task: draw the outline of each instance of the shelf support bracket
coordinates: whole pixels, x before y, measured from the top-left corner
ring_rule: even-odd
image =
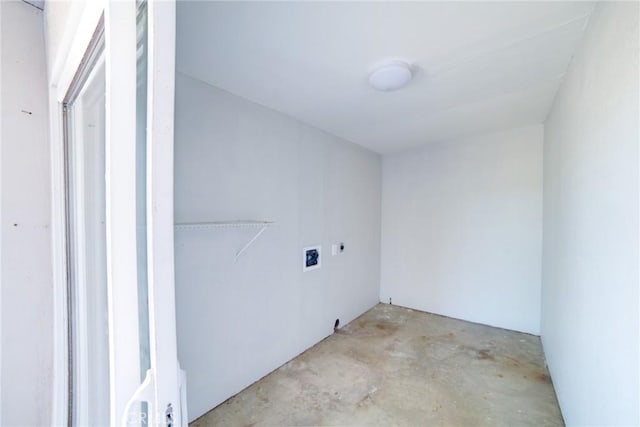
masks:
[[[260,229],[253,237],[253,238],[246,243],[236,254],[234,260],[237,261],[240,256],[254,243],[267,228],[268,227],[264,226],[260,228]]]

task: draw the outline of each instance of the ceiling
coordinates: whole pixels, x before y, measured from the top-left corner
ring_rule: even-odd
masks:
[[[593,9],[593,2],[423,2],[178,2],[177,70],[237,95],[281,112],[343,138],[382,153],[400,150],[431,142],[543,122]],[[380,60],[401,59],[412,65],[414,77],[407,87],[394,92],[378,92],[367,85],[368,74]]]

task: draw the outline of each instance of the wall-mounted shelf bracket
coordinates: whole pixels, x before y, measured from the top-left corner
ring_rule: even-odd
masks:
[[[263,225],[251,239],[236,253],[234,260],[236,261],[260,236],[267,228],[267,226]]]
[[[240,220],[238,221],[226,221],[208,222],[186,223],[181,223],[175,224],[175,229],[192,230],[203,230],[223,228],[248,228],[257,229],[256,233],[253,236],[242,248],[237,251],[234,260],[237,261],[240,256],[262,235],[267,228],[275,224],[275,222],[267,221],[245,220]]]

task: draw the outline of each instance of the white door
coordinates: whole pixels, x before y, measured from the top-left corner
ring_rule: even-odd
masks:
[[[91,37],[77,36],[85,54],[75,59],[71,57],[66,71],[61,74],[59,89],[64,141],[67,275],[67,421],[73,425],[181,425],[187,420],[183,376],[177,363],[173,257],[173,124],[175,33],[175,1],[102,1],[87,5],[83,13],[84,32],[91,29]]]

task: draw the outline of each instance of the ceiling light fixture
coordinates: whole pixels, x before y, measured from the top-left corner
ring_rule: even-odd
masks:
[[[402,61],[390,61],[376,68],[369,76],[369,84],[375,89],[381,91],[393,91],[401,88],[408,84],[412,77],[411,67],[406,63]]]

